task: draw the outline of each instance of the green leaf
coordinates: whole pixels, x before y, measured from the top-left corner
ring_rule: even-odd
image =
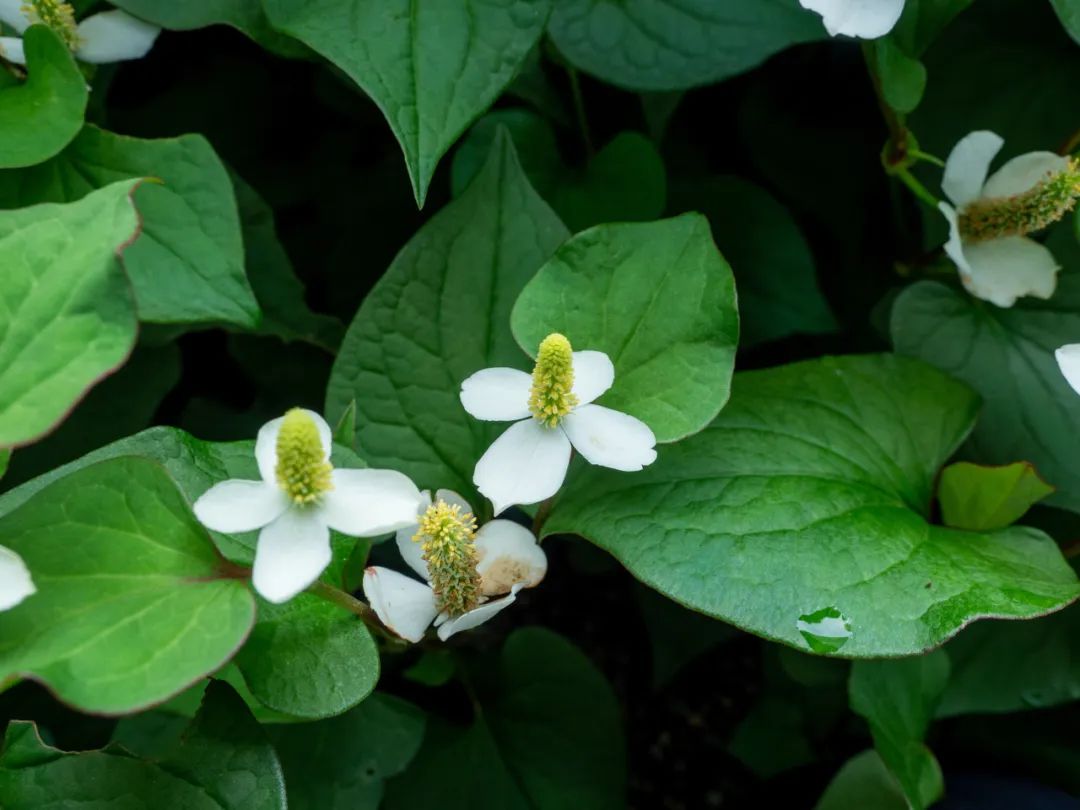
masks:
[[[1051,0],[1052,5],[1063,25],[1073,39],[1080,44],[1080,1],[1076,0]]]
[[[691,180],[683,180],[673,186],[670,207],[674,212],[699,211],[708,218],[716,244],[732,267],[738,293],[741,346],[748,347],[796,334],[818,334],[836,332],[837,324],[817,283],[813,257],[798,227],[784,207],[760,187],[734,176],[714,176]]]
[[[653,688],[658,690],[668,684],[687,665],[710,649],[740,636],[738,631],[729,625],[717,622],[704,615],[683,608],[671,600],[646,587],[638,586],[633,593],[647,631],[651,655]]]
[[[130,197],[137,182],[118,182],[70,205],[42,205],[9,212],[0,211],[0,252],[5,258],[0,296],[0,446],[29,443],[51,430],[92,386],[126,360],[135,343],[137,325],[130,288],[117,255],[139,235],[139,219]]]
[[[940,766],[923,742],[949,677],[949,658],[940,650],[928,655],[896,660],[856,661],[852,667],[849,688],[852,709],[868,721],[877,751],[888,768],[896,777],[913,810],[923,810],[941,798],[944,788]]]
[[[498,680],[479,696],[480,708],[470,726],[464,728],[430,717],[424,743],[412,765],[402,776],[390,782],[384,806],[389,810],[438,806],[450,810],[560,810],[571,806],[601,810],[625,808],[625,765],[619,706],[608,683],[579,650],[552,632],[537,627],[516,630],[506,641],[494,673]]]
[[[197,134],[153,141],[118,135],[88,125],[69,147],[53,160],[25,171],[0,174],[0,207],[11,208],[37,202],[70,202],[121,178],[158,177],[164,182],[142,186],[137,197],[143,221],[143,235],[125,254],[125,266],[133,284],[140,320],[163,323],[227,323],[245,327],[256,327],[261,315],[244,272],[244,249],[237,207],[228,173],[207,141]]]
[[[158,464],[139,458],[120,458],[85,468],[58,481],[0,520],[0,533],[6,546],[23,556],[39,591],[13,610],[0,614],[0,678],[29,677],[44,683],[64,701],[84,711],[112,714],[134,711],[167,699],[226,662],[243,642],[254,622],[254,600],[244,581],[219,578],[222,561],[177,488]]]
[[[888,39],[894,41],[904,52],[912,57],[920,57],[955,17],[971,5],[974,0],[906,0],[903,12],[893,31],[889,34]]]
[[[424,733],[425,719],[423,713],[408,703],[389,696],[374,695],[344,715],[316,723],[271,726],[268,730],[285,770],[290,810],[377,810],[382,799],[385,780],[403,771],[419,750]]]
[[[1013,308],[1002,309],[972,298],[965,293],[936,282],[922,281],[904,290],[892,305],[891,336],[897,352],[922,358],[975,388],[985,401],[982,413],[964,453],[973,460],[988,464],[1006,464],[1021,459],[1030,461],[1056,490],[1046,503],[1080,512],[1080,412],[1075,395],[1058,370],[1053,353],[1060,345],[1080,341],[1080,272],[1061,273],[1057,293],[1048,303],[1022,298]]]
[[[555,331],[566,335],[576,349],[606,351],[615,365],[615,386],[599,402],[637,417],[650,426],[659,442],[672,442],[698,432],[713,419],[727,401],[739,329],[735,289],[730,267],[714,246],[707,221],[701,215],[689,214],[653,223],[601,225],[577,235],[563,245],[523,290],[510,317],[516,341],[533,356],[544,337]]]
[[[875,41],[873,46],[877,73],[880,81],[883,95],[887,104],[899,113],[911,113],[918,105],[926,88],[927,72],[925,66],[916,58],[906,54],[889,36]]]
[[[935,472],[971,428],[978,402],[967,388],[922,363],[889,355],[820,359],[736,376],[732,400],[711,426],[697,436],[661,450],[658,461],[638,474],[616,473],[592,467],[581,468],[564,489],[544,529],[544,534],[579,533],[616,556],[638,578],[683,605],[800,649],[856,657],[910,655],[940,644],[975,618],[1035,616],[1061,608],[1080,594],[1076,577],[1050,538],[1035,530],[1018,528],[991,534],[971,534],[926,524]]]
[[[500,126],[506,126],[512,136],[523,168],[530,182],[573,232],[604,222],[646,221],[658,218],[665,208],[666,178],[662,159],[651,141],[637,132],[622,132],[607,144],[582,167],[567,166],[560,157],[554,130],[544,118],[526,109],[496,110],[478,121],[456,151],[452,165],[452,186],[455,196],[460,195],[482,167]]]
[[[854,757],[846,763],[832,780],[814,810],[851,810],[856,807],[877,810],[909,810],[909,805],[898,785],[876,751],[868,750]]]
[[[82,126],[88,98],[86,81],[67,47],[56,34],[42,24],[26,29],[23,40],[27,62],[28,80],[10,85],[0,83],[0,169],[30,166],[48,159],[64,148],[78,133]]]
[[[460,382],[480,368],[522,365],[524,359],[510,333],[510,309],[522,288],[568,234],[562,223],[530,187],[521,170],[507,135],[496,140],[489,160],[466,193],[439,212],[412,238],[364,301],[346,335],[328,384],[326,413],[333,425],[353,400],[358,404],[358,446],[372,467],[389,466],[402,471],[424,489],[450,488],[464,495],[473,491],[473,466],[504,426],[477,422],[464,411],[459,400]]]
[[[475,0],[434,6],[406,0],[263,0],[272,25],[306,43],[352,78],[378,104],[402,147],[417,203],[422,206],[438,161],[470,123],[483,113],[510,83],[542,33],[549,7],[549,0]]]
[[[1031,464],[1022,462],[996,467],[984,467],[965,462],[959,462],[944,468],[939,481],[938,494],[945,525],[955,528],[977,531],[1001,529],[1017,521],[1036,503],[1054,492],[1054,488],[1045,483]]]
[[[825,38],[819,17],[800,9],[795,0],[730,0],[719,6],[714,0],[656,0],[618,4],[602,0],[561,0],[555,5],[548,29],[555,46],[573,65],[607,82],[632,90],[677,90],[713,83],[750,70],[789,45]]]

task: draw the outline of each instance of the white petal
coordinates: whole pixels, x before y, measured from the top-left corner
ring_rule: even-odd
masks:
[[[1056,287],[1056,274],[1060,268],[1051,252],[1044,246],[1028,238],[1013,236],[964,244],[964,254],[971,269],[970,277],[961,276],[965,286],[973,295],[1002,307],[1011,307],[1020,296],[1032,296],[1043,299],[1050,299]]]
[[[486,421],[514,421],[530,416],[528,403],[532,381],[531,375],[521,370],[499,367],[480,370],[463,381],[460,392],[460,400],[465,410],[475,418]]]
[[[385,626],[399,636],[413,643],[419,642],[438,612],[434,593],[430,586],[386,568],[367,567],[363,581],[363,591],[371,606]]]
[[[282,603],[294,597],[313,583],[331,562],[332,554],[328,529],[315,510],[290,509],[259,533],[253,570],[253,583],[256,590],[262,597],[273,603]]]
[[[23,42],[20,38],[10,37],[0,37],[0,56],[12,63],[22,65],[26,64]]]
[[[982,196],[991,198],[1012,196],[1028,191],[1043,180],[1069,169],[1070,165],[1068,158],[1046,151],[1040,151],[1023,154],[1008,161],[987,180],[982,191]]]
[[[1062,373],[1069,384],[1076,392],[1080,394],[1080,344],[1068,344],[1057,349],[1055,355],[1057,362]]]
[[[949,237],[944,246],[945,252],[957,266],[960,275],[966,286],[971,275],[971,268],[964,254],[964,246],[959,230],[958,216],[956,211],[950,204],[940,201],[938,207],[949,223]]]
[[[391,532],[415,524],[418,510],[424,502],[423,496],[408,477],[396,471],[376,469],[337,469],[332,472],[333,489],[325,494],[319,510],[323,520],[333,529],[351,536],[372,537]]]
[[[466,513],[475,514],[473,508],[465,498],[453,490],[445,489],[438,489],[434,500],[440,500],[451,506],[458,506],[463,514]]]
[[[212,530],[227,533],[235,533],[249,531],[266,526],[282,515],[289,507],[290,501],[287,495],[277,487],[262,481],[248,481],[231,479],[216,484],[197,499],[193,506],[194,513],[202,524]]]
[[[101,64],[142,58],[150,51],[160,31],[160,27],[144,22],[118,9],[91,15],[77,26],[77,30],[81,43],[75,54],[79,60],[90,63]]]
[[[821,15],[826,28],[830,35],[835,36],[839,34],[870,39],[883,36],[894,27],[903,10],[905,0],[799,0],[802,6]]]
[[[983,130],[970,133],[956,144],[947,159],[942,182],[942,190],[956,206],[961,208],[981,196],[991,162],[1003,145],[1003,139],[995,133]]]
[[[572,388],[573,394],[577,397],[579,406],[591,403],[605,392],[612,387],[614,379],[614,366],[607,354],[599,351],[582,351],[573,353],[573,364],[574,380]]]
[[[481,577],[482,594],[491,596],[510,592],[515,585],[531,588],[539,584],[547,573],[547,558],[532,532],[515,522],[506,520],[493,520],[481,527],[476,536],[475,543],[478,559],[477,570]]]
[[[474,482],[481,493],[492,501],[496,516],[511,505],[537,503],[555,494],[565,478],[571,455],[570,442],[561,430],[546,428],[530,417],[511,426],[491,445],[477,464],[474,471]]]
[[[277,442],[284,416],[270,421],[262,426],[257,435],[255,450],[255,454],[261,477],[265,482],[276,484],[277,450]],[[332,432],[328,424],[322,416],[312,410],[302,409],[314,422],[318,431],[326,460],[330,458],[332,447]]]
[[[630,415],[598,405],[588,405],[576,409],[563,420],[561,424],[574,448],[590,463],[623,471],[636,471],[653,462],[657,456],[655,449],[656,440],[652,431],[644,422]]]
[[[36,592],[30,573],[21,557],[15,552],[5,547],[0,546],[0,610],[6,610],[11,609]]]
[[[22,11],[22,7],[26,4],[27,0],[0,0],[0,21],[13,29],[18,33],[23,33],[30,24],[30,18]]]
[[[437,633],[439,638],[445,641],[456,633],[472,629],[489,620],[506,607],[513,603],[521,586],[514,586],[511,593],[506,596],[496,600],[489,601],[458,617],[448,619],[439,624]]]

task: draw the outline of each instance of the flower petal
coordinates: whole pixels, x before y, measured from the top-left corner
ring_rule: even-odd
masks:
[[[515,369],[499,367],[484,369],[473,374],[461,383],[460,400],[465,410],[475,418],[486,421],[515,421],[530,416],[528,401],[533,378],[528,373]]]
[[[351,536],[372,537],[392,532],[416,523],[418,510],[424,502],[423,496],[408,477],[396,471],[376,469],[337,469],[332,472],[333,489],[325,494],[319,510],[323,520],[333,529]]]
[[[284,418],[283,415],[264,424],[257,434],[255,454],[261,477],[267,482],[276,485],[277,449],[277,441]],[[329,460],[332,448],[332,432],[330,426],[320,414],[307,409],[300,409],[312,419],[316,426],[324,452],[324,459]]]
[[[413,643],[419,642],[437,614],[436,599],[431,587],[392,570],[379,567],[367,567],[363,581],[363,591],[371,606],[385,626],[399,636]]]
[[[982,197],[1008,197],[1028,191],[1040,182],[1052,176],[1069,169],[1070,163],[1068,158],[1046,151],[1038,151],[1017,156],[1008,161],[987,180],[982,190]]]
[[[287,495],[277,487],[262,481],[250,481],[231,479],[216,484],[195,501],[193,509],[198,520],[209,529],[230,534],[249,531],[267,526],[283,514],[289,507],[290,501]]]
[[[1068,383],[1076,392],[1080,394],[1080,344],[1067,344],[1055,350],[1055,357],[1062,373]]]
[[[491,445],[477,464],[474,471],[474,482],[481,493],[492,501],[496,516],[511,505],[537,503],[555,494],[565,478],[571,455],[570,443],[563,431],[545,427],[530,417],[511,426]]]
[[[476,536],[475,543],[478,559],[477,570],[481,577],[481,589],[485,597],[508,593],[517,585],[530,588],[539,584],[546,574],[548,565],[546,555],[531,532],[520,524],[506,520],[493,520],[481,527]]]
[[[961,276],[962,280],[971,275],[971,268],[964,254],[964,246],[959,230],[958,212],[950,205],[944,202],[939,202],[938,207],[949,223],[949,237],[944,246],[945,252],[956,265]]]
[[[903,10],[905,0],[799,0],[802,7],[816,12],[822,16],[825,27],[831,36],[844,35],[869,39],[878,38],[888,33],[895,25]]]
[[[655,449],[656,439],[650,428],[642,421],[625,413],[597,405],[588,405],[576,409],[563,420],[561,425],[574,448],[590,463],[623,471],[636,471],[653,462],[657,456]]]
[[[942,190],[956,206],[961,208],[981,196],[991,162],[1002,147],[1004,142],[1002,138],[993,132],[984,130],[973,132],[963,138],[955,145],[947,159],[942,182]]]
[[[0,545],[0,610],[6,610],[11,609],[36,592],[30,573],[21,557],[15,552]]]
[[[257,545],[253,570],[253,583],[256,590],[262,597],[273,603],[282,603],[294,597],[313,583],[331,562],[332,554],[328,527],[315,510],[290,509],[260,532]]]
[[[573,363],[574,379],[572,390],[578,401],[578,406],[591,403],[605,392],[612,387],[614,379],[614,366],[608,355],[603,352],[590,350],[573,353]]]
[[[419,518],[433,502],[430,490],[421,490],[421,499],[416,509],[417,520],[409,525],[397,530],[395,534],[395,542],[402,557],[412,570],[418,574],[426,581],[430,580],[427,564],[423,559],[420,545],[412,540],[419,527]]]
[[[0,21],[13,29],[20,34],[24,32],[31,24],[29,17],[21,10],[28,0],[0,0]]]
[[[81,43],[75,54],[78,59],[86,63],[101,64],[143,58],[152,47],[160,31],[159,27],[145,22],[119,10],[112,10],[93,15],[78,24],[77,30]]]
[[[1032,296],[1043,299],[1050,299],[1056,287],[1056,275],[1060,268],[1051,252],[1044,246],[1028,238],[1012,236],[964,244],[964,254],[971,269],[970,277],[961,276],[963,283],[971,294],[1002,307],[1011,307],[1020,296]]]
[[[437,632],[440,639],[444,642],[456,633],[472,629],[488,621],[506,607],[513,603],[521,586],[514,586],[510,594],[499,599],[487,602],[460,616],[448,619],[439,624]]]
[[[434,499],[436,501],[440,500],[452,506],[458,506],[463,514],[466,513],[475,514],[473,508],[465,498],[453,490],[445,489],[438,489]]]
[[[20,38],[12,37],[0,37],[0,55],[9,62],[16,64],[22,65],[26,64],[25,54],[23,42]]]

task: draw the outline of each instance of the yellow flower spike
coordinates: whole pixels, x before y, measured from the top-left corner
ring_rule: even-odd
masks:
[[[461,507],[438,500],[429,507],[422,516],[413,541],[421,544],[424,559],[427,564],[431,586],[435,593],[439,609],[454,617],[464,614],[479,605],[481,581],[477,568],[477,557],[474,542],[477,522],[470,512],[462,512]]]
[[[1041,230],[1058,221],[1073,208],[1080,195],[1080,167],[1074,158],[1069,164],[1069,168],[1048,177],[1027,191],[1008,197],[988,198],[975,200],[959,214],[959,230],[966,241],[977,241],[1010,236],[1022,236]]]
[[[30,0],[21,8],[33,24],[44,24],[55,32],[70,50],[75,51],[80,43],[73,8],[67,3],[56,0]]]
[[[277,482],[293,502],[299,505],[307,505],[316,502],[325,493],[334,488],[331,480],[332,466],[325,458],[324,452],[317,425],[304,410],[295,407],[285,414],[276,443],[277,459],[275,474]]]
[[[569,340],[563,334],[551,333],[541,343],[538,351],[528,405],[532,416],[549,428],[553,428],[579,404],[577,398],[572,392],[574,380],[572,350]]]

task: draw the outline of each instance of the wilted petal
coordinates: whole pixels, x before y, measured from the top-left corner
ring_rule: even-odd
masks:
[[[1028,296],[1047,299],[1051,297],[1056,287],[1056,277],[1059,267],[1053,255],[1046,247],[1028,238],[1012,236],[965,244],[964,253],[971,270],[970,276],[961,276],[965,286],[973,295],[1002,307],[1011,307],[1019,297]]]
[[[11,609],[36,592],[30,573],[21,557],[15,552],[0,545],[0,610],[6,610]]]
[[[328,527],[319,518],[315,510],[291,509],[261,531],[258,539],[253,570],[253,583],[256,590],[262,597],[273,603],[282,603],[294,597],[314,582],[330,563],[332,556]]]
[[[424,501],[421,493],[408,477],[396,471],[372,469],[337,469],[332,472],[333,489],[324,495],[319,510],[323,520],[333,529],[351,536],[371,537],[395,531],[415,523],[418,509]]]
[[[113,10],[92,15],[80,23],[77,28],[80,44],[75,54],[78,59],[87,63],[102,64],[141,58],[150,51],[161,29],[119,10]]]
[[[830,35],[835,36],[839,34],[869,39],[878,38],[888,33],[895,25],[903,10],[905,0],[799,0],[802,7],[821,14],[825,26]]]
[[[285,416],[272,420],[261,427],[257,435],[255,449],[255,454],[260,474],[265,482],[276,484],[277,450],[277,442]],[[329,460],[332,448],[332,431],[325,419],[319,413],[306,409],[300,409],[313,421],[316,426],[324,453],[324,459]]]
[[[573,363],[574,379],[572,391],[577,398],[577,405],[589,404],[611,388],[614,380],[614,366],[608,355],[603,352],[588,350],[573,353]]]
[[[21,10],[28,0],[0,0],[0,21],[13,29],[18,33],[23,33],[30,24],[30,18]]]
[[[481,527],[476,536],[475,543],[478,559],[477,570],[481,577],[481,587],[483,595],[490,596],[509,593],[516,584],[525,587],[534,587],[542,581],[547,571],[547,558],[532,532],[519,524],[506,520],[493,520]]]
[[[516,600],[516,595],[522,586],[514,586],[510,594],[499,599],[487,602],[460,616],[448,619],[439,624],[437,632],[439,638],[445,641],[455,634],[464,631],[472,629],[489,620]]]
[[[0,55],[9,62],[25,66],[26,62],[23,41],[19,38],[11,37],[0,37]]]
[[[461,385],[460,400],[465,410],[475,418],[486,421],[514,421],[528,417],[530,413],[528,404],[532,380],[531,374],[515,369],[499,367],[480,370],[469,377]]]
[[[215,484],[193,504],[194,513],[202,524],[212,530],[227,533],[235,533],[249,531],[266,526],[282,515],[289,507],[290,501],[286,494],[276,486],[262,481],[248,481],[233,479]]]
[[[512,505],[537,503],[555,494],[565,478],[571,455],[571,443],[560,429],[548,429],[532,418],[513,424],[491,445],[477,464],[474,473],[474,482],[481,493],[491,501],[496,515]]]
[[[419,642],[438,612],[434,593],[430,586],[388,569],[379,567],[368,567],[365,572],[363,583],[363,591],[371,606],[385,626],[399,636],[413,643]]]
[[[1060,369],[1067,382],[1076,392],[1080,394],[1080,344],[1068,344],[1056,349],[1055,356]]]
[[[576,409],[564,419],[561,424],[574,448],[590,463],[623,471],[637,471],[655,461],[657,455],[655,449],[656,439],[651,429],[640,420],[627,414],[598,405],[588,405]]]
[[[1003,139],[995,133],[983,130],[970,133],[956,144],[947,159],[942,182],[942,190],[956,206],[961,208],[982,195],[990,164],[1003,145]]]
[[[1042,181],[1069,169],[1070,163],[1068,158],[1046,151],[1040,151],[1023,154],[1008,161],[987,180],[982,191],[982,196],[991,198],[1012,196],[1028,191]]]

